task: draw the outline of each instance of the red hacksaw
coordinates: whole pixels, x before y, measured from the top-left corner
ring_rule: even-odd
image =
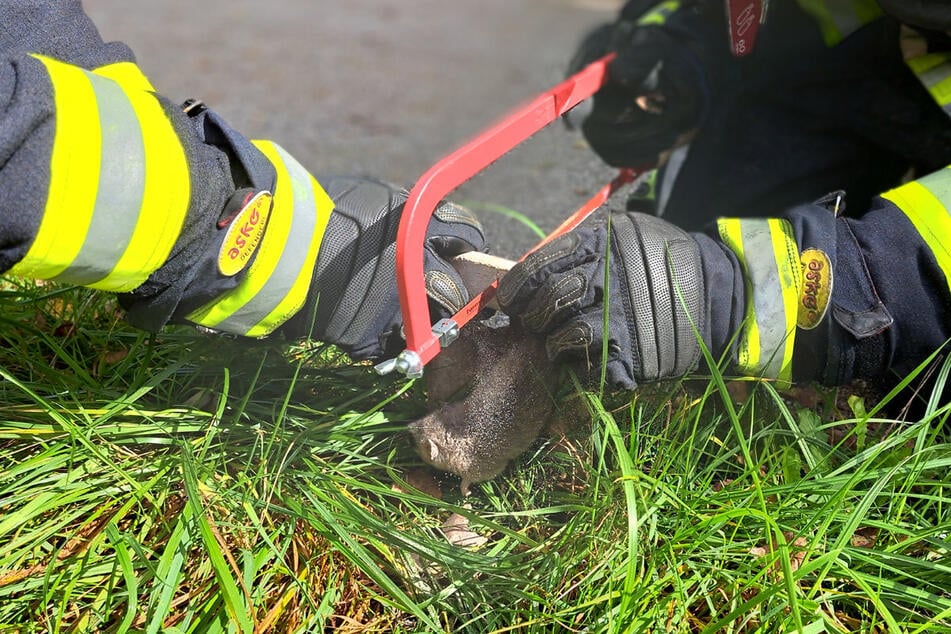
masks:
[[[396,241],[396,277],[407,345],[399,356],[375,366],[378,373],[387,374],[396,370],[411,378],[422,376],[424,366],[457,337],[460,329],[478,314],[494,296],[498,285],[498,278],[450,318],[431,324],[424,277],[423,252],[428,223],[437,206],[451,192],[507,153],[599,90],[604,83],[612,54],[590,64],[582,70],[516,109],[429,168],[411,190],[403,210]],[[603,203],[619,188],[637,177],[634,169],[622,169],[614,178],[529,252],[533,251],[550,240],[574,228]]]

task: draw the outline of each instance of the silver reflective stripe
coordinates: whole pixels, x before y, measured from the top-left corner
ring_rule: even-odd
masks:
[[[791,337],[796,324],[787,320],[787,287],[794,284],[794,280],[784,280],[780,267],[788,268],[789,262],[777,262],[777,248],[784,249],[785,245],[773,236],[769,219],[759,218],[755,219],[724,219],[720,221],[721,237],[739,259],[746,272],[749,308],[753,311],[746,316],[753,321],[747,324],[739,344],[739,366],[744,372],[770,378],[783,378],[787,360],[787,346],[792,345]]]
[[[920,58],[908,60],[908,65],[915,73],[919,80],[926,88],[937,103],[948,113],[951,106],[951,54],[930,54]]]
[[[784,349],[791,327],[786,321],[785,307],[777,262],[775,258],[770,228],[766,219],[752,221],[746,221],[742,223],[744,251],[755,256],[746,260],[748,275],[753,289],[753,303],[759,336],[760,357],[758,369],[767,377],[779,377],[783,367]]]
[[[316,202],[310,173],[282,148],[273,144],[289,174],[293,198],[291,226],[279,260],[271,274],[258,293],[240,308],[214,327],[225,332],[247,333],[279,306],[294,285],[302,268],[306,262],[316,227]],[[277,206],[277,194],[275,190],[275,202],[268,225],[275,221],[274,214],[284,213],[288,210]],[[266,234],[264,240],[273,240],[275,236]],[[256,257],[261,257],[262,245]]]
[[[85,71],[95,93],[101,126],[102,152],[98,185],[93,213],[85,239],[77,256],[65,271],[54,279],[58,281],[80,285],[89,285],[106,277],[114,268],[124,254],[138,222],[143,200],[145,176],[145,150],[138,118],[124,91],[116,82]]]
[[[951,62],[946,60],[940,64],[918,75],[919,80],[930,90],[934,88],[943,81],[951,77]]]

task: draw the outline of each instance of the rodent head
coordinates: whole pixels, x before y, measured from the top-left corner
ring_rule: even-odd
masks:
[[[462,478],[465,492],[469,483],[489,480],[500,474],[511,460],[527,449],[539,434],[553,408],[551,389],[556,375],[545,356],[543,343],[511,328],[491,329],[477,322],[461,332],[460,339],[436,358],[437,362],[428,370],[427,382],[434,411],[409,425],[420,458],[435,468],[453,473]]]
[[[450,472],[473,481],[480,481],[495,476],[498,472],[489,474],[484,477],[477,477],[484,471],[476,458],[480,453],[478,439],[470,433],[466,433],[468,427],[459,424],[467,414],[465,402],[455,402],[446,404],[421,419],[410,423],[409,428],[415,440],[417,452],[424,461],[438,469]]]

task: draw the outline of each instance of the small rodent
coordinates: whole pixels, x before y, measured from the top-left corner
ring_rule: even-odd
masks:
[[[461,492],[468,496],[470,484],[494,478],[515,458],[532,445],[556,410],[555,394],[558,382],[558,372],[546,354],[543,341],[513,325],[493,329],[483,322],[473,322],[461,329],[459,339],[445,349],[426,367],[426,379],[430,405],[435,408],[430,414],[409,424],[420,458],[436,468],[456,474],[462,479]]]

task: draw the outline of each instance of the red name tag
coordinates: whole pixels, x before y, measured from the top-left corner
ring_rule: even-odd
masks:
[[[763,5],[762,0],[726,0],[731,49],[734,56],[741,57],[751,53],[755,45],[756,37],[763,18]]]

